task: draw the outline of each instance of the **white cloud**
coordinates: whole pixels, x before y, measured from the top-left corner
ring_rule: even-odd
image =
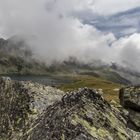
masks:
[[[103,15],[102,14],[106,15],[110,14],[114,14],[118,12],[124,11],[130,9],[140,6],[140,1],[138,0],[94,0],[94,5],[96,6],[92,9],[94,9],[95,12],[96,10],[99,14]]]
[[[25,36],[35,52],[37,56],[41,58],[47,62],[53,61],[54,59],[61,60],[68,58],[70,56],[75,56],[79,59],[83,61],[91,61],[94,59],[100,59],[106,62],[114,61],[119,63],[123,65],[132,66],[139,71],[140,65],[140,34],[134,34],[128,37],[124,37],[118,40],[114,36],[112,33],[105,34],[99,31],[94,27],[90,25],[86,25],[82,23],[79,19],[72,15],[76,10],[81,12],[91,10],[98,12],[106,14],[112,13],[111,9],[114,9],[115,12],[129,8],[140,4],[137,0],[132,5],[132,0],[127,0],[115,2],[110,0],[105,1],[97,0],[83,0],[81,3],[81,0],[73,0],[69,1],[63,0],[26,0],[3,0],[5,1],[0,0],[0,30],[2,35],[8,37],[15,35],[20,35]]]
[[[113,43],[111,48],[114,53],[114,57],[112,57],[116,63],[120,64],[126,67],[129,67],[130,69],[140,71],[140,34],[136,33],[134,34],[133,35],[121,38]]]
[[[105,35],[92,26],[83,24],[76,18],[72,17],[68,15],[78,6],[78,9],[83,9],[88,7],[88,3],[84,2],[80,2],[80,0],[72,1],[66,3],[66,0],[55,1],[51,1],[47,0],[47,4],[45,0],[38,1],[30,0],[21,1],[15,0],[9,3],[9,0],[5,0],[0,6],[2,16],[0,19],[3,23],[2,26],[4,30],[4,36],[23,35],[27,37],[31,36],[30,39],[30,44],[34,47],[35,53],[44,59],[50,61],[54,59],[61,60],[66,58],[70,56],[76,56],[80,59],[86,60],[90,60],[94,58],[98,58],[100,57],[106,60],[109,59],[103,55],[103,51],[108,52],[108,43],[113,42],[111,41],[115,39],[112,33]]]

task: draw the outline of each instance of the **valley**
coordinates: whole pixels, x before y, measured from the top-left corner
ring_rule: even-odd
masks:
[[[90,63],[85,63],[81,62],[75,58],[74,57],[70,57],[69,59],[62,62],[57,62],[53,63],[50,65],[48,65],[34,57],[34,55],[32,51],[27,44],[22,40],[13,38],[8,40],[0,39],[0,75],[3,76],[7,76],[11,78],[12,80],[25,81],[29,81],[36,82],[42,84],[51,86],[56,87],[64,91],[71,91],[79,89],[77,88],[82,88],[84,87],[101,89],[104,94],[103,96],[109,101],[113,100],[117,102],[119,101],[118,96],[118,89],[126,85],[129,85],[136,84],[140,83],[140,74],[136,72],[131,72],[128,68],[127,70],[124,68],[114,63],[110,65],[103,63],[99,61],[93,61]]]

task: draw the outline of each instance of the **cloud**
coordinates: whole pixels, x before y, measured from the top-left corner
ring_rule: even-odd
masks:
[[[135,0],[116,0],[118,1],[112,0],[95,0],[94,3],[95,7],[94,8],[95,11],[102,15],[108,15],[115,14],[119,12],[124,11],[140,6],[140,1],[138,0],[133,1]]]
[[[90,8],[90,1],[88,2],[85,1],[81,2],[78,0],[67,2],[63,0],[58,1],[40,0],[42,1],[27,0],[23,1],[19,0],[10,1],[8,0],[3,1],[0,6],[1,12],[1,16],[0,20],[2,21],[2,25],[4,33],[3,35],[9,37],[15,35],[26,36],[26,38],[32,47],[36,55],[43,59],[47,62],[53,61],[54,59],[61,60],[68,58],[69,56],[73,56],[77,57],[81,60],[85,61],[86,60],[97,59],[100,57],[106,60],[106,56],[104,56],[102,51],[100,51],[101,49],[108,52],[108,43],[111,43],[114,39],[114,35],[110,33],[105,35],[92,26],[90,25],[86,25],[82,24],[78,18],[71,16],[71,13],[75,10],[87,9]]]
[[[105,33],[100,31],[95,27],[93,25],[83,24],[82,19],[82,15],[89,16],[98,16],[97,12],[98,13],[110,14],[112,13],[111,9],[116,6],[114,4],[118,5],[117,11],[121,11],[120,4],[123,10],[134,6],[140,2],[136,0],[132,5],[132,0],[128,0],[126,3],[126,0],[122,1],[115,2],[110,0],[105,1],[97,0],[99,1],[93,0],[72,0],[70,1],[62,0],[14,0],[0,0],[0,29],[1,35],[8,38],[16,35],[20,36],[25,39],[33,50],[36,57],[46,62],[46,63],[50,63],[54,60],[62,61],[69,58],[70,56],[74,56],[78,59],[85,62],[90,62],[93,60],[97,60],[99,59],[107,63],[109,63],[113,61],[123,65],[135,68],[138,71],[140,67],[140,57],[139,59],[140,49],[140,34],[134,34],[129,36],[125,36],[118,39],[115,36],[112,32]],[[112,8],[106,8],[112,6]],[[126,32],[130,32],[127,29]]]
[[[112,51],[116,52],[113,54],[115,54],[113,58],[114,58],[114,61],[126,67],[129,67],[130,69],[140,71],[140,34],[138,33],[137,33],[133,34],[133,35],[121,38],[112,44]]]
[[[112,32],[117,38],[122,37],[126,35],[130,35],[137,32],[140,32],[140,7],[138,7],[136,8],[130,9],[126,11],[122,12],[120,12],[116,14],[109,16],[88,16],[88,19],[86,16],[82,17],[83,21],[83,23],[89,24],[94,26],[98,29],[105,33]]]

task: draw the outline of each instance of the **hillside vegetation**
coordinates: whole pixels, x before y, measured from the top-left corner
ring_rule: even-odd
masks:
[[[93,87],[97,85],[100,85],[97,87],[105,89],[105,92],[110,93],[109,89],[110,87],[117,88],[121,86],[119,85],[123,85],[138,84],[140,81],[140,73],[129,70],[119,66],[117,64],[113,63],[110,65],[102,63],[100,60],[93,60],[92,62],[84,63],[73,57],[68,57],[70,58],[61,62],[56,61],[51,64],[52,65],[46,66],[47,61],[46,59],[46,62],[42,62],[42,61],[34,57],[33,51],[30,48],[26,43],[26,42],[19,38],[15,37],[5,40],[4,39],[0,39],[0,74],[3,75],[11,75],[15,74],[26,75],[46,75],[60,77],[64,77],[67,79],[71,78],[71,75],[74,75],[73,80],[77,82],[72,83],[69,85],[64,85],[61,87],[65,90],[74,89],[82,86]],[[107,87],[105,86],[108,84],[105,84],[104,80],[109,81],[110,81]]]
[[[62,90],[67,92],[68,91],[78,90],[76,89],[80,88],[85,88],[83,87],[94,88],[99,89],[99,91],[104,93],[103,95],[105,99],[109,101],[114,100],[117,102],[119,102],[118,93],[119,95],[119,89],[124,86],[123,85],[111,82],[107,80],[101,78],[97,78],[92,76],[85,76],[81,75],[83,76],[80,76],[66,77],[69,78],[74,81],[72,83],[64,84],[57,87],[60,88]]]

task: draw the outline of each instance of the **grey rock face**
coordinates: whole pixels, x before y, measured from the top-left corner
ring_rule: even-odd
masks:
[[[138,134],[134,131],[129,130],[127,127],[127,121],[118,109],[114,107],[114,108],[104,100],[100,94],[95,90],[84,88],[85,89],[81,89],[78,91],[72,92],[62,98],[62,101],[57,102],[47,108],[37,120],[32,124],[32,128],[29,129],[32,131],[27,131],[21,139],[24,140],[28,139],[29,140],[36,140],[40,139],[47,140],[102,140],[137,140],[140,138],[139,136],[139,132]]]
[[[133,87],[128,87],[124,88],[123,87],[120,91],[119,97],[120,95],[120,101],[121,105],[127,109],[129,113],[128,116],[129,120],[128,121],[128,126],[132,129],[136,131],[139,131],[140,133],[140,86],[131,86]]]
[[[125,115],[127,111],[124,110],[123,113],[115,107],[111,106],[108,102],[104,100],[102,96],[98,91],[94,89],[90,89],[86,88],[71,92],[67,94],[57,89],[49,87],[35,83],[29,82],[22,82],[12,81],[8,78],[1,77],[0,80],[0,139],[9,140],[72,140],[140,140],[140,133],[133,130],[127,127],[130,116]],[[137,124],[135,120],[133,117],[133,122]]]
[[[119,96],[120,98],[120,102],[123,107],[128,108],[129,108],[136,111],[140,111],[140,86],[135,86],[137,87],[133,86],[131,87],[123,88],[120,90],[120,94]]]
[[[4,138],[9,139],[17,139],[24,131],[38,116],[47,106],[51,105],[58,100],[60,100],[64,94],[62,91],[49,87],[35,83],[27,82],[23,82],[11,81],[10,78],[3,77],[1,78],[0,79],[0,127],[0,139]]]

